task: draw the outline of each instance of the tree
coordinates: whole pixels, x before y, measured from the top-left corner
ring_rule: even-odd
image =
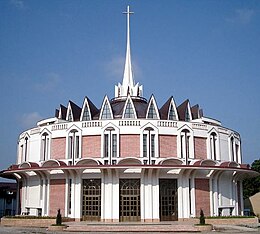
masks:
[[[260,175],[256,176],[258,177],[250,178],[248,178],[243,181],[243,195],[244,199],[248,198],[259,192],[260,192]],[[259,172],[260,174],[260,159],[256,160],[252,163],[251,168],[255,171]]]

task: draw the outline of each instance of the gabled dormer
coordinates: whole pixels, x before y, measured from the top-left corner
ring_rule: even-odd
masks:
[[[80,118],[81,108],[71,101],[69,101],[67,109],[66,118],[66,120],[71,122],[72,121],[79,121]]]
[[[103,101],[100,113],[99,119],[113,119],[113,114],[109,99],[108,98],[106,95]]]
[[[65,106],[61,105],[60,106],[58,113],[58,118],[61,119],[65,120],[66,118],[67,112],[67,108]]]
[[[186,121],[188,122],[192,120],[192,116],[190,104],[188,98],[187,100],[183,102],[179,107],[178,105],[177,111],[178,109],[179,120]]]
[[[178,115],[178,114],[175,102],[172,96],[167,100],[167,102],[161,107],[160,111],[161,117],[161,119],[174,120],[179,120]]]
[[[98,112],[98,109],[96,107],[90,100],[88,97],[85,97],[83,104],[81,113],[80,118],[81,121],[85,121],[92,120],[94,115],[95,116]]]
[[[201,108],[200,110],[198,103],[196,106],[195,104],[192,108],[191,106],[192,119],[201,119],[199,118],[203,117],[203,113]]]
[[[137,116],[136,112],[135,107],[131,98],[129,94],[127,98],[128,99],[126,99],[124,108],[122,118],[125,119],[136,119],[137,117]]]
[[[152,95],[148,103],[146,115],[147,120],[148,119],[160,119],[160,117],[157,104],[156,105],[156,101],[153,95]]]

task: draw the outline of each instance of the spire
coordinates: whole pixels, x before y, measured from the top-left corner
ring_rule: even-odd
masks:
[[[127,15],[127,42],[126,55],[125,64],[123,80],[123,84],[121,84],[125,87],[128,87],[128,85],[131,89],[134,85],[132,70],[131,59],[130,42],[130,14],[132,14],[135,12],[130,12],[130,8],[131,7],[127,6],[127,11],[122,13]]]
[[[115,88],[115,96],[116,98],[121,97],[127,97],[128,95],[137,97],[142,96],[142,86],[139,85],[139,83],[135,84],[134,82],[132,68],[131,60],[130,41],[130,15],[134,13],[130,11],[130,6],[127,6],[127,8],[126,12],[122,12],[127,15],[127,37],[126,54],[124,72],[122,86],[119,82],[118,84]]]

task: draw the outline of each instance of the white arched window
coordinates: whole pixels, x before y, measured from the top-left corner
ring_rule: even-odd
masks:
[[[104,130],[102,138],[102,146],[103,144],[102,150],[102,154],[104,159],[104,163],[107,164],[115,164],[116,162],[116,158],[120,157],[119,156],[119,130],[114,126],[107,126]]]
[[[71,160],[71,161],[74,166],[76,160],[80,158],[81,158],[81,132],[76,129],[73,129],[69,131],[67,138],[67,159]]]
[[[29,135],[26,134],[21,140],[19,144],[20,146],[19,152],[20,158],[20,163],[28,161],[29,149]]]
[[[194,157],[194,141],[193,132],[189,129],[187,128],[183,128],[179,133],[177,137],[178,147],[178,157],[184,159],[187,165],[189,163],[189,159],[195,158]]]
[[[155,162],[155,160],[158,156],[158,130],[155,128],[151,126],[146,126],[143,130],[141,136],[141,145],[142,155],[145,164],[154,164]]]
[[[50,153],[50,135],[46,132],[44,132],[41,136],[41,160],[44,161],[49,159]]]
[[[211,132],[208,139],[208,151],[209,159],[215,160],[219,160],[219,141],[218,136],[216,132]]]
[[[229,149],[230,161],[234,161],[240,163],[241,163],[241,155],[240,144],[240,140],[236,137],[233,135],[231,135],[229,139]]]

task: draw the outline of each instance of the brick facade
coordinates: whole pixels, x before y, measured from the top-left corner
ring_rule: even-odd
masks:
[[[206,138],[196,137],[194,137],[194,144],[195,158],[200,159],[207,159],[207,147]]]
[[[56,216],[57,214],[57,210],[60,209],[61,211],[61,215],[64,216],[65,214],[65,194],[66,188],[65,190],[66,180],[64,179],[51,179],[50,182],[50,193],[49,197],[50,201],[49,206],[49,216]]]
[[[82,139],[82,158],[90,157],[95,158],[101,157],[101,135],[98,135],[94,136],[83,136]]]
[[[201,208],[203,211],[205,216],[210,216],[210,200],[209,183],[209,179],[202,179],[196,178],[195,181],[195,197],[196,203],[195,201],[196,216],[199,217]]]
[[[162,158],[173,157],[177,157],[177,138],[176,136],[164,135],[159,135],[159,156]]]
[[[51,159],[65,159],[66,149],[66,138],[64,137],[62,138],[56,138],[52,139],[51,144]]]
[[[120,135],[120,157],[140,157],[140,135]]]

